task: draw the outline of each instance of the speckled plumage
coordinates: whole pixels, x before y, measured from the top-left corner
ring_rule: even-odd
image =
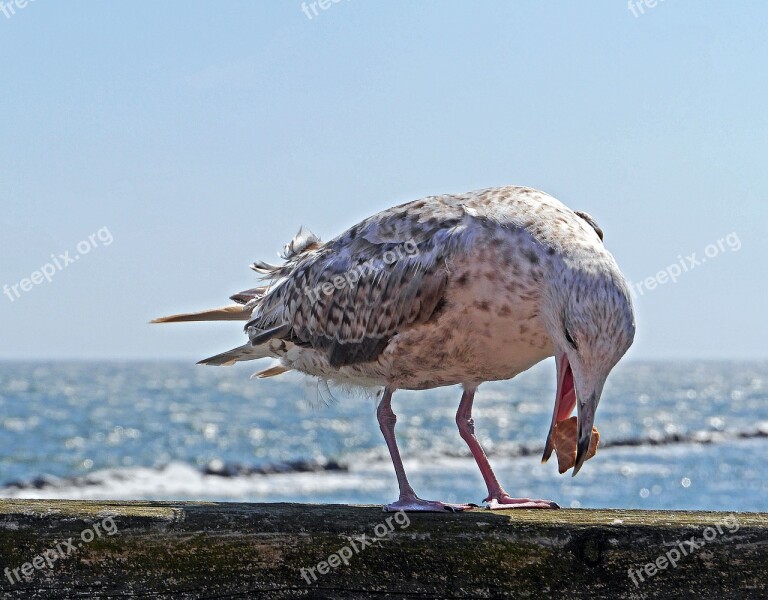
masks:
[[[393,384],[399,388],[420,389],[460,383],[508,379],[554,353],[541,313],[542,283],[570,266],[619,271],[599,238],[595,224],[548,195],[530,188],[509,186],[456,195],[433,196],[388,209],[369,218],[325,244],[303,230],[284,251],[285,264],[277,266],[258,263],[253,267],[269,280],[269,285],[232,296],[253,312],[246,330],[260,347],[244,347],[202,362],[216,364],[269,356],[279,357],[285,367],[342,383],[371,386]],[[280,339],[257,337],[276,328]],[[392,263],[385,260],[386,251],[398,257]]]
[[[236,305],[189,315],[166,317],[158,322],[244,319],[249,343],[200,362],[220,366],[272,356],[280,362],[257,375],[267,378],[293,369],[325,380],[348,385],[385,387],[377,415],[398,476],[401,500],[386,507],[391,510],[442,510],[447,504],[418,499],[407,481],[394,437],[395,416],[389,403],[395,389],[423,389],[456,384],[465,387],[456,421],[486,481],[491,509],[506,506],[548,508],[550,501],[511,498],[498,483],[474,435],[471,412],[475,389],[484,381],[509,379],[547,357],[555,355],[558,372],[557,394],[544,459],[551,454],[553,428],[578,408],[578,447],[574,475],[586,459],[596,409],[607,375],[633,342],[635,323],[628,287],[602,240],[602,231],[587,213],[575,212],[545,193],[527,187],[507,186],[454,195],[433,196],[397,206],[370,217],[325,244],[304,229],[285,247],[281,266],[256,262],[252,267],[264,277],[266,284],[231,296]]]

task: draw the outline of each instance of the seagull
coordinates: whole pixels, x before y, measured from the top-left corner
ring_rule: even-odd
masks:
[[[475,393],[482,382],[511,379],[548,357],[555,356],[557,377],[556,398],[542,462],[552,455],[556,425],[569,418],[576,407],[577,445],[573,476],[580,470],[589,452],[595,414],[607,376],[632,344],[636,327],[629,289],[614,259],[604,245],[602,230],[588,213],[574,211],[546,193],[528,187],[503,186],[454,195],[431,196],[391,208],[365,219],[326,244],[303,227],[282,252],[282,264],[253,263],[265,284],[230,296],[234,303],[221,308],[160,318],[152,322],[244,320],[248,343],[199,362],[206,365],[231,365],[237,362],[272,357],[279,362],[255,376],[270,377],[294,370],[334,384],[380,389],[377,418],[394,466],[400,498],[384,507],[385,511],[457,511],[475,506],[421,499],[410,486],[396,440],[392,396],[397,389],[420,390],[461,384],[463,390],[456,415],[459,433],[476,461],[487,488],[486,509],[559,508],[553,501],[512,497],[499,482],[475,434],[472,412]]]

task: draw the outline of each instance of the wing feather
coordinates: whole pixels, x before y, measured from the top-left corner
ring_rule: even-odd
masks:
[[[289,275],[263,298],[246,328],[252,338],[262,343],[273,334],[299,345],[309,346],[325,352],[331,365],[337,367],[375,360],[395,334],[415,324],[427,321],[439,306],[444,294],[448,276],[446,257],[452,249],[446,242],[447,232],[459,223],[464,214],[457,206],[454,211],[442,212],[440,220],[428,211],[404,211],[399,206],[373,222],[369,218],[297,262]]]

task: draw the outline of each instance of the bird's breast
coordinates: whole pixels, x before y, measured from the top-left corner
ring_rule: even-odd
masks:
[[[552,354],[552,346],[540,315],[541,281],[544,276],[542,262],[524,257],[525,247],[513,252],[502,245],[487,245],[461,258],[455,258],[448,263],[449,277],[443,305],[438,313],[426,323],[414,326],[395,336],[381,357],[381,362],[386,365],[396,385],[401,388],[418,389],[461,383],[479,383],[483,381],[509,379]]]

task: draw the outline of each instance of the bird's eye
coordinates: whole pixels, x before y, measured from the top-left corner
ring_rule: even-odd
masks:
[[[574,350],[578,350],[578,345],[567,327],[564,329],[565,333],[565,337],[567,342],[571,345]]]

